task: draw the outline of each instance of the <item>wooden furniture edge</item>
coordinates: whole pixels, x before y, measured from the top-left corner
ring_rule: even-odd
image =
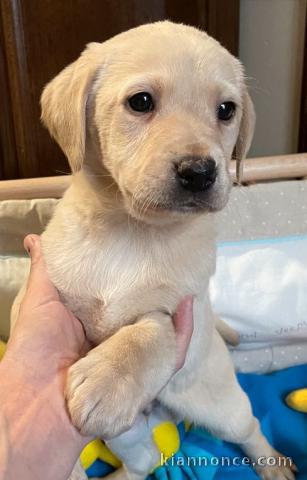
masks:
[[[307,153],[296,154],[266,157],[262,157],[246,159],[244,163],[242,183],[247,184],[275,180],[297,179],[307,177]],[[71,175],[62,176],[47,177],[0,181],[0,200],[23,199],[46,198],[60,198],[71,183]],[[230,169],[231,174],[235,182],[235,161],[231,161]]]

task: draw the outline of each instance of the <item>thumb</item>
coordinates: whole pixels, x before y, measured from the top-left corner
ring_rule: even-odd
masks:
[[[24,238],[24,246],[28,253],[31,259],[31,268],[27,286],[27,292],[35,298],[39,299],[39,303],[42,303],[46,301],[59,300],[59,296],[57,290],[49,279],[45,263],[42,252],[40,236],[32,234]]]
[[[175,327],[176,335],[177,355],[176,370],[179,370],[184,364],[187,351],[189,347],[191,338],[193,333],[193,296],[190,295],[184,298],[182,302],[178,305],[177,311],[173,318],[173,322]]]

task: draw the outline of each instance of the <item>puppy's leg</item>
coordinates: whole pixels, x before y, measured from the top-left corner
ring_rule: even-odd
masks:
[[[208,358],[204,359],[200,367],[196,382],[191,385],[186,384],[185,388],[181,387],[180,370],[158,396],[161,401],[176,412],[186,418],[208,428],[213,434],[227,441],[239,444],[244,451],[251,459],[255,468],[261,477],[266,480],[273,479],[285,480],[294,478],[292,471],[296,467],[290,465],[290,461],[283,465],[283,455],[279,454],[268,442],[261,432],[258,421],[253,415],[248,397],[240,387],[235,376],[234,369],[227,349],[219,334],[215,331],[210,353]],[[268,466],[265,460],[272,457],[276,458],[276,466]]]
[[[133,325],[125,326],[109,339],[92,350],[69,369],[66,393],[69,411],[74,425],[83,433],[106,439],[112,438],[131,427],[138,413],[156,397],[158,393],[168,381],[175,369],[176,357],[176,350],[175,333],[170,315],[157,312],[152,312]]]

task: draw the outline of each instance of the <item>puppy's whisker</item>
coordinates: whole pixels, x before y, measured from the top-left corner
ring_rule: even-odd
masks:
[[[56,173],[57,173],[68,176],[71,175],[71,172],[67,172],[56,169],[55,172]]]
[[[111,174],[97,174],[87,173],[86,175],[90,177],[95,177],[99,178],[106,177],[113,178]]]
[[[109,190],[115,186],[116,186],[116,182],[114,181],[106,187],[104,188],[104,192],[105,191]]]
[[[145,193],[140,207],[140,211],[141,215],[145,215],[150,205],[151,200],[151,196],[149,194],[149,196]],[[144,188],[143,191],[142,193],[144,193]]]

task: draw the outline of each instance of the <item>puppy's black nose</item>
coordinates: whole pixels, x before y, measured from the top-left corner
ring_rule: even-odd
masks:
[[[194,193],[198,192],[202,192],[208,190],[214,183],[216,179],[217,175],[217,167],[215,161],[210,157],[189,157],[182,160],[176,167],[177,171],[177,177],[181,186],[185,189]]]

